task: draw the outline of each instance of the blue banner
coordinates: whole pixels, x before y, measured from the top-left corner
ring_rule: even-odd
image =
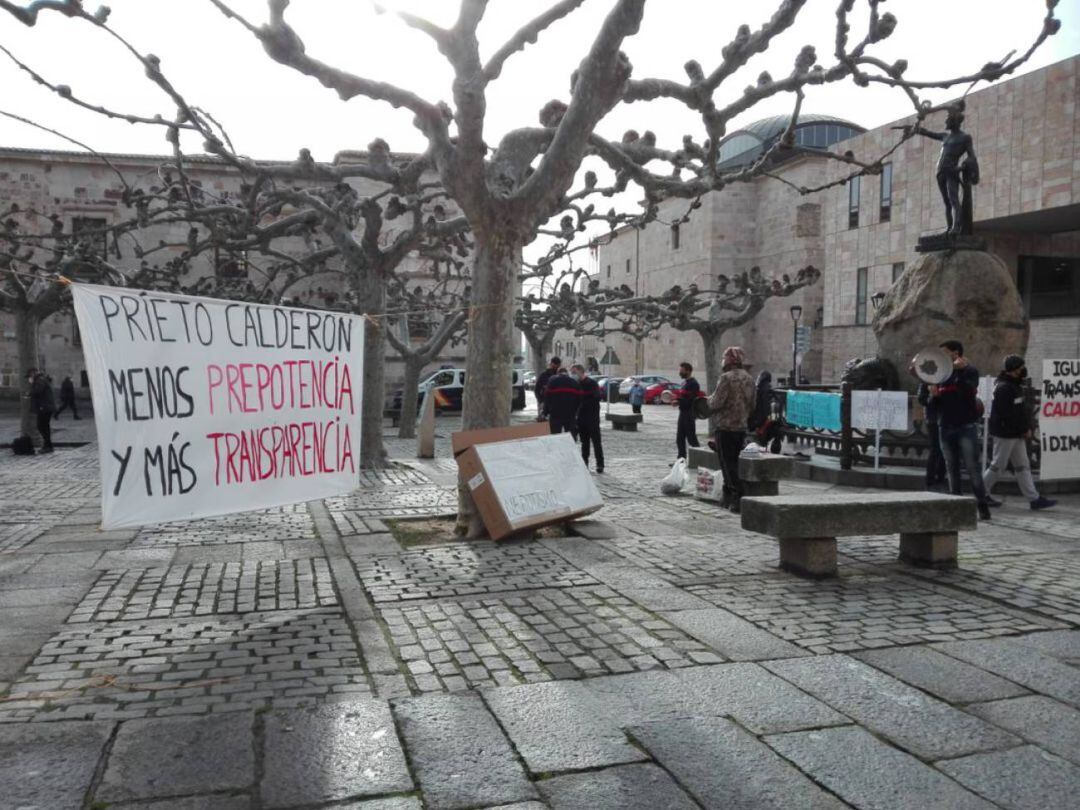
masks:
[[[788,424],[799,427],[829,430],[839,432],[841,428],[840,409],[841,395],[821,392],[787,391],[786,420]]]
[[[789,390],[787,394],[786,407],[786,422],[791,425],[808,428],[813,426],[813,407],[809,392],[798,392]]]

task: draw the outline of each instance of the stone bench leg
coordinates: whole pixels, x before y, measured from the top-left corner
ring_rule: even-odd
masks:
[[[779,487],[777,481],[744,481],[742,485],[743,487],[743,495],[747,497],[774,496],[779,495]]]
[[[957,564],[958,536],[956,532],[945,532],[941,533],[900,533],[900,560],[919,567],[943,569],[955,568]]]
[[[837,544],[835,538],[821,538],[801,539],[780,539],[780,568],[800,576],[815,578],[834,577],[837,573]]]

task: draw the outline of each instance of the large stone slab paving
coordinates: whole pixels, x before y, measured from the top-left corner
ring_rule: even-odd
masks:
[[[591,679],[585,682],[531,685],[485,692],[486,700],[533,774],[593,768],[643,759],[641,751],[627,743],[622,728],[676,718],[732,716],[754,733],[785,731],[845,723],[846,718],[755,664],[727,664],[665,672],[654,672]]]
[[[1014,639],[1015,643],[1028,647],[1032,647],[1066,662],[1073,664],[1080,664],[1080,630],[1062,630],[1028,634]]]
[[[923,758],[941,758],[1000,748],[1019,743],[1017,738],[979,719],[966,714],[858,661],[843,655],[768,662],[766,667],[876,733]]]
[[[765,741],[814,780],[860,810],[925,810],[929,808],[947,808],[951,810],[994,810],[994,806],[919,760],[882,742],[864,729],[847,727],[792,733],[767,737]]]
[[[485,700],[533,774],[589,769],[644,760],[648,757],[628,741],[614,716],[618,711],[618,701],[608,701],[589,690],[584,682],[562,681],[558,682],[489,690],[484,693]]]
[[[816,785],[767,746],[726,718],[674,719],[630,727],[627,732],[652,755],[654,759],[677,779],[679,784],[696,798],[707,810],[786,810],[795,806],[807,810],[838,810],[845,805]]]
[[[1076,706],[1080,706],[1080,670],[1034,648],[1001,640],[956,642],[934,645],[939,651],[968,662],[1020,684],[1034,691],[1042,693]]]
[[[253,717],[249,711],[196,718],[135,720],[124,723],[117,734],[96,799],[109,802],[166,797],[250,788],[255,780]]]
[[[202,795],[153,801],[128,806],[142,810],[249,810],[253,805],[250,797],[246,794],[238,795],[217,795]]]
[[[333,805],[333,810],[424,810],[420,798],[410,797],[390,797],[379,799],[372,799]]]
[[[1075,807],[1080,796],[1080,767],[1034,746],[1024,746],[1004,751],[981,754],[939,762],[937,767],[967,787],[1000,806],[1016,810],[1044,810]]]
[[[537,798],[537,794],[508,740],[478,694],[464,695],[435,695],[401,699],[393,705],[414,771],[422,789],[426,806],[432,810],[450,810],[509,803]]]
[[[413,785],[388,704],[379,699],[363,699],[265,715],[263,777],[260,787],[262,806],[266,808],[291,807],[359,797],[411,791]]]
[[[1047,697],[1041,696],[1028,696],[967,706],[968,711],[1016,734],[1080,766],[1080,711]]]
[[[9,725],[0,727],[0,805],[13,808],[40,808],[44,810],[82,807],[112,728],[112,724],[96,723],[56,722],[58,723]]]
[[[665,771],[651,764],[640,764],[615,767],[591,773],[565,775],[542,781],[538,785],[545,799],[553,810],[649,810],[695,810],[698,806]]]
[[[719,608],[671,611],[663,614],[668,621],[714,649],[726,659],[738,661],[751,661],[810,655],[807,651],[775,636],[745,620]]]
[[[927,646],[881,649],[857,653],[854,657],[907,683],[932,694],[949,703],[967,703],[996,700],[1028,694],[1028,690],[1010,681],[1003,679],[975,666],[943,654]]]

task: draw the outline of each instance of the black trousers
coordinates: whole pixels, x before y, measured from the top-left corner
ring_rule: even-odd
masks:
[[[586,422],[578,424],[578,430],[581,442],[581,449],[584,462],[587,468],[589,461],[591,444],[595,454],[597,471],[604,468],[604,457],[601,436],[600,422],[592,423]]]
[[[37,428],[42,437],[43,443],[43,447],[48,448],[52,448],[51,431],[51,426],[52,412],[38,412],[36,416]]]
[[[76,400],[73,398],[69,400],[65,399],[61,399],[59,407],[55,413],[55,417],[58,418],[60,413],[62,413],[65,409],[69,408],[73,411],[74,418],[78,419],[79,418]]]
[[[678,458],[685,458],[687,454],[687,444],[691,447],[698,447],[699,443],[696,432],[696,421],[692,411],[680,409],[678,418],[676,440]]]
[[[632,404],[632,412],[635,414],[640,414],[641,412],[641,405],[639,404]]]
[[[558,434],[564,432],[569,432],[576,443],[577,440],[577,430],[576,417],[571,417],[567,419],[562,418],[553,414],[549,414],[548,419],[551,434]]]
[[[939,426],[936,422],[927,422],[928,439],[930,444],[927,459],[925,483],[928,487],[933,485],[942,483],[946,481],[946,471],[945,460],[941,450]]]
[[[738,471],[739,456],[742,450],[745,438],[745,431],[737,431],[717,430],[715,434],[715,442],[717,447],[721,469],[724,479],[723,488],[724,504],[736,506],[743,495],[743,487]]]

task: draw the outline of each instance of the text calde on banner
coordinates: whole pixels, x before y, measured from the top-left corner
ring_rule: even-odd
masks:
[[[1080,478],[1080,360],[1076,359],[1043,360],[1043,384],[1039,418],[1039,434],[1041,450],[1040,465],[1040,480],[1050,480],[1068,478]]]
[[[352,491],[357,483],[363,374],[363,331],[361,318],[353,315],[79,284],[72,289],[93,398],[101,460],[103,527],[112,528],[236,512],[310,500]]]

